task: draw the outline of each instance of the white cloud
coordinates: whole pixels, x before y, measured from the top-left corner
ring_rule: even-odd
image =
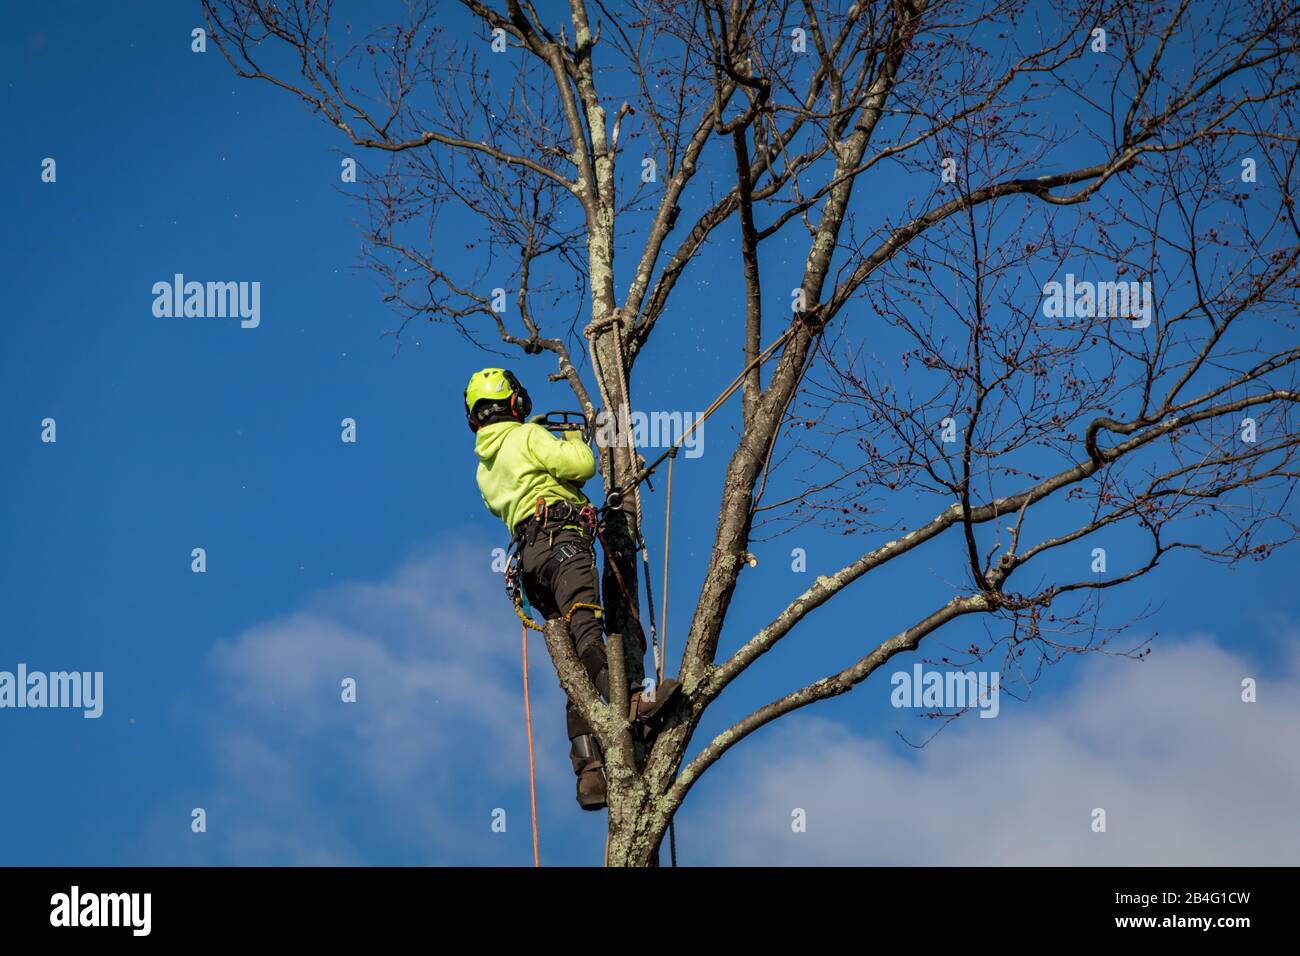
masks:
[[[502,593],[500,576],[489,572],[490,545],[445,547],[407,562],[381,583],[337,585],[284,617],[254,627],[214,651],[213,662],[228,693],[229,706],[219,715],[214,750],[221,785],[207,798],[213,861],[249,864],[363,863],[409,861],[412,853],[423,863],[527,862],[532,855],[527,796],[527,759],[521,684],[519,625]],[[543,644],[533,636],[529,649],[540,807],[553,834],[552,819],[577,816],[563,724],[563,699]],[[499,806],[507,810],[507,834],[491,832],[492,811]],[[357,703],[344,703],[340,697],[344,677],[357,680]]]
[[[1054,702],[1041,693],[1027,706],[1004,700],[998,720],[962,719],[918,751],[906,754],[816,716],[797,717],[738,747],[724,793],[711,787],[687,816],[695,842],[690,860],[722,864],[1037,865],[1296,865],[1300,858],[1300,656],[1282,673],[1269,673],[1205,639],[1176,644],[1162,638],[1153,656],[1142,662],[1095,658],[1082,665],[1081,679]],[[1258,703],[1242,703],[1240,683],[1245,676],[1258,679]],[[1100,806],[1107,813],[1107,833],[1091,832],[1091,811]],[[806,810],[807,832],[791,832],[792,809]]]

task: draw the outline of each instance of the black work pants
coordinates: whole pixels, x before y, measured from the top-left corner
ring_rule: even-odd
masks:
[[[547,527],[530,526],[525,532],[520,554],[522,581],[529,602],[548,620],[563,618],[576,603],[599,605],[598,575],[593,541],[589,533],[574,525],[553,523]],[[603,699],[609,700],[608,673],[601,621],[591,609],[579,608],[573,612],[569,627],[577,655]],[[593,732],[572,701],[566,702],[566,723],[569,739]],[[630,689],[640,689],[645,647],[639,629],[635,629],[642,645],[640,658],[626,662]]]

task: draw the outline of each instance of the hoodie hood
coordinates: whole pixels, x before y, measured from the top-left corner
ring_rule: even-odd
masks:
[[[490,465],[496,457],[509,434],[514,430],[520,427],[522,423],[510,421],[503,421],[494,423],[483,427],[476,433],[475,452],[479,460],[485,464]]]

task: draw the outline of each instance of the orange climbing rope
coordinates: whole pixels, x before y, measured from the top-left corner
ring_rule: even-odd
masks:
[[[537,809],[535,765],[529,686],[528,663],[528,627],[522,627],[523,688],[527,733],[532,830],[534,863],[535,867],[540,867],[539,836]]]
[[[539,832],[537,810],[534,744],[533,740],[528,667],[528,629],[543,631],[525,612],[520,599],[515,605],[516,612],[521,620],[523,683],[524,706],[526,719],[529,763],[529,775],[534,863],[535,867],[540,867],[539,842]],[[590,609],[598,619],[604,614],[599,605],[576,601],[570,608],[564,619],[567,626],[570,622],[574,612],[580,608]]]

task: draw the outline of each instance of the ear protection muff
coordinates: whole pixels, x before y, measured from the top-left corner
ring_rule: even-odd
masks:
[[[517,378],[510,370],[504,370],[504,375],[512,390],[509,407],[512,415],[519,421],[525,420],[531,412],[533,406],[530,395]]]

